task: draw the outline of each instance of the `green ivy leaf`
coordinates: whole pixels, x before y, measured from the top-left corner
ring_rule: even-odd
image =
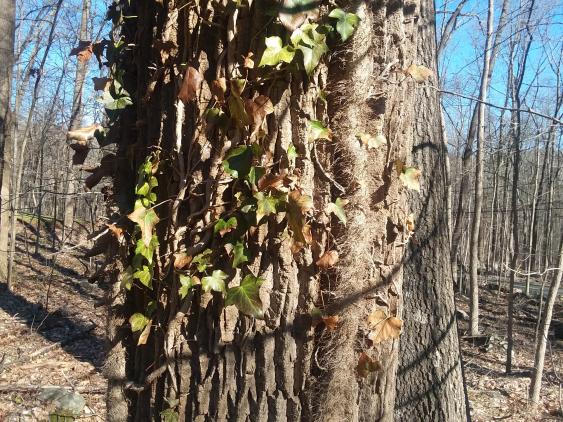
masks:
[[[143,265],[142,268],[137,270],[133,275],[133,277],[137,279],[144,285],[150,289],[152,289],[152,279],[153,275],[152,268],[146,265]]]
[[[212,252],[212,250],[210,249],[206,249],[201,253],[195,256],[192,261],[192,264],[195,264],[198,271],[200,272],[204,272],[210,265],[210,260]]]
[[[249,261],[248,253],[247,249],[242,241],[239,241],[234,245],[233,250],[233,257],[232,268],[236,268],[243,263]]]
[[[351,13],[345,13],[342,9],[338,8],[330,11],[329,17],[332,18],[337,19],[336,28],[337,32],[340,34],[342,41],[346,41],[354,32],[360,21],[360,19],[357,14]]]
[[[282,39],[277,36],[272,36],[265,39],[266,48],[262,56],[262,58],[259,64],[260,67],[269,66],[275,66],[282,62],[289,63],[294,59],[295,51],[289,46],[283,47]]]
[[[170,408],[168,408],[160,413],[161,418],[162,422],[178,422],[179,420],[179,415],[177,412]]]
[[[235,178],[242,178],[248,175],[251,167],[252,159],[252,149],[245,145],[241,145],[236,147],[229,152],[223,162],[223,166],[226,172],[230,175]]]
[[[214,270],[211,276],[203,277],[201,281],[202,287],[205,292],[208,292],[212,290],[218,292],[225,292],[225,284],[224,280],[227,278],[227,274],[220,270]]]
[[[139,225],[140,229],[141,229],[142,239],[145,245],[149,246],[153,235],[153,230],[155,225],[159,222],[159,218],[155,212],[152,208],[145,208],[141,201],[136,201],[134,210],[131,214],[127,215],[130,220]]]
[[[181,285],[178,291],[180,298],[183,299],[186,297],[189,292],[189,290],[197,284],[196,279],[193,277],[188,276],[184,275],[180,275],[179,280]]]
[[[150,191],[150,187],[148,182],[143,182],[141,185],[136,187],[135,191],[136,195],[142,196],[146,196],[149,192]]]
[[[247,177],[249,182],[253,185],[256,186],[258,185],[258,181],[264,176],[265,172],[266,171],[264,167],[258,166],[252,166]]]
[[[264,194],[263,192],[257,192],[254,196],[257,201],[256,218],[256,222],[260,223],[262,217],[277,213],[277,207],[280,201],[279,198]]]
[[[242,128],[250,124],[250,118],[247,113],[245,109],[243,100],[239,97],[231,95],[228,99],[229,112],[237,127]]]
[[[240,286],[233,287],[228,289],[225,304],[227,305],[234,305],[238,308],[240,312],[258,319],[263,319],[264,315],[263,306],[259,294],[259,290],[264,281],[264,279],[260,277],[254,277],[251,273],[242,279]]]
[[[314,141],[320,139],[332,139],[332,131],[324,125],[321,121],[315,120],[309,120],[309,141]]]
[[[233,216],[226,221],[222,219],[219,219],[216,223],[214,227],[214,233],[220,233],[221,236],[224,236],[224,234],[228,233],[237,227],[237,221],[236,217]]]
[[[318,32],[319,25],[312,23],[303,25],[292,33],[291,37],[291,41],[297,50],[300,50],[303,56],[303,64],[307,74],[310,75],[318,65],[323,55],[329,51],[326,41],[326,35]]]
[[[141,313],[134,313],[129,319],[129,324],[130,322],[132,332],[135,332],[143,330],[148,323],[150,319]]]
[[[329,203],[326,209],[327,214],[334,213],[339,220],[345,225],[346,225],[347,221],[346,214],[344,208],[344,207],[348,202],[348,200],[344,200],[338,197],[334,203]]]
[[[123,109],[130,105],[134,104],[132,100],[129,96],[123,96],[116,98],[112,97],[111,93],[107,91],[103,93],[103,94],[99,102],[101,102],[106,110],[114,111]]]
[[[155,251],[159,244],[157,236],[153,235],[150,242],[148,246],[144,243],[143,239],[139,239],[136,244],[135,254],[143,256],[147,260],[149,264],[152,264]]]
[[[205,114],[208,124],[215,125],[223,131],[227,130],[229,126],[229,117],[224,111],[219,108],[209,108]]]

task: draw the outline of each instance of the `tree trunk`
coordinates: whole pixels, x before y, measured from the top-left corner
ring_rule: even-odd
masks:
[[[67,178],[65,201],[65,207],[63,223],[63,234],[62,236],[63,248],[65,243],[72,235],[73,227],[77,198],[75,194],[77,190],[78,178],[80,171],[74,168],[73,164],[69,163]],[[82,61],[78,60],[77,64],[73,95],[73,100],[69,125],[69,130],[76,130],[82,126],[83,114],[83,105],[82,98],[85,79],[88,71],[88,60]],[[79,37],[79,41],[86,41],[90,40],[89,30],[89,20],[91,0],[83,0],[83,4]]]
[[[474,141],[478,132],[478,118],[480,103],[476,103],[474,108],[467,136],[466,143],[462,157],[461,177],[459,191],[455,222],[452,234],[451,260],[454,267],[454,272],[457,264],[458,249],[460,248],[463,234],[463,220],[465,220],[467,196],[469,196],[471,160]],[[509,4],[509,0],[503,0],[503,3],[492,48],[486,49],[486,53],[490,53],[489,70],[487,77],[487,82],[491,80],[495,62],[503,39],[502,35],[504,27],[506,23]],[[486,75],[481,75],[483,79]]]
[[[563,234],[560,239],[558,268],[555,276],[552,281],[549,291],[545,309],[542,319],[538,340],[536,347],[533,374],[531,378],[530,393],[530,398],[533,403],[538,403],[540,398],[541,383],[542,379],[547,341],[555,302],[559,294],[559,288],[563,275]]]
[[[511,132],[513,152],[513,174],[511,198],[512,214],[512,226],[513,248],[510,262],[511,268],[509,280],[508,308],[506,373],[510,374],[512,371],[513,338],[514,314],[514,285],[519,262],[519,255],[520,251],[519,236],[518,189],[520,173],[521,151],[520,145],[522,132],[521,121],[521,90],[526,70],[526,66],[532,41],[532,37],[529,31],[529,25],[535,5],[535,0],[531,0],[528,6],[527,13],[527,19],[523,26],[527,31],[521,45],[521,54],[516,76],[514,73],[514,68],[513,63],[509,64],[509,78],[511,82],[510,87],[513,111],[511,113]],[[515,45],[511,49],[510,57],[514,57],[513,53]]]
[[[479,301],[478,288],[479,282],[478,278],[479,256],[479,237],[481,225],[481,216],[483,201],[483,153],[485,138],[485,104],[482,102],[487,101],[487,94],[489,82],[489,75],[491,64],[491,50],[494,15],[494,0],[488,0],[487,32],[486,36],[485,51],[479,97],[477,124],[477,150],[475,184],[475,194],[473,223],[471,228],[470,251],[470,326],[469,328],[470,334],[474,336],[479,334]]]
[[[58,0],[54,10],[53,19],[42,60],[39,66],[27,118],[23,135],[21,139],[21,144],[16,156],[14,156],[14,169],[12,173],[12,181],[13,197],[12,206],[10,214],[10,243],[8,263],[8,284],[12,284],[16,246],[17,224],[17,215],[20,205],[20,190],[23,172],[26,147],[30,134],[35,107],[39,96],[39,89],[42,76],[49,53],[53,43],[57,21],[62,5],[62,0]]]
[[[0,280],[8,280],[8,244],[9,222],[10,186],[11,174],[13,167],[12,159],[13,151],[13,138],[11,131],[10,105],[12,72],[14,53],[15,11],[15,0],[0,0],[0,24],[3,29],[0,38],[0,159],[0,276]]]
[[[167,1],[164,7],[152,2],[123,0],[123,15],[138,17],[123,22],[121,33],[127,46],[116,63],[124,88],[133,95],[134,106],[123,109],[107,138],[120,140],[113,163],[114,187],[107,191],[111,220],[125,229],[126,235],[110,244],[105,279],[109,284],[108,336],[111,344],[105,371],[108,378],[108,421],[162,420],[162,412],[174,412],[181,421],[372,420],[391,421],[394,417],[399,344],[390,338],[380,342],[367,318],[377,311],[395,319],[401,315],[404,253],[410,232],[405,174],[412,164],[414,113],[416,82],[398,70],[423,61],[434,64],[435,47],[432,2],[423,0],[420,8],[393,2],[359,2],[349,9],[362,19],[352,38],[343,43],[330,40],[331,58],[306,76],[299,52],[291,66],[243,69],[241,60],[252,50],[257,61],[264,53],[264,38],[279,34],[285,45],[291,33],[273,21],[262,1],[238,7],[232,1],[223,9],[216,3]],[[413,246],[412,259],[425,258],[415,275],[445,288],[426,289],[408,308],[432,304],[435,323],[417,335],[408,324],[416,314],[404,311],[407,327],[400,344],[417,355],[436,341],[445,361],[433,368],[430,358],[414,365],[425,386],[449,403],[436,402],[436,415],[465,416],[453,303],[447,264],[447,223],[439,214],[444,202],[444,185],[439,183],[419,203],[422,247]],[[155,230],[159,245],[154,264],[141,261],[152,269],[143,283],[140,277],[131,290],[120,289],[119,280],[130,279],[134,263],[131,237],[139,239],[130,222],[117,216],[130,213],[137,194],[136,212],[149,213],[134,172],[144,163],[139,177],[157,177],[156,198],[149,201],[161,220]],[[275,193],[229,172],[229,156],[254,141],[254,166],[261,164],[292,193],[276,193],[285,208],[261,219],[252,199]],[[197,276],[203,287],[223,271],[228,282],[227,299],[244,277],[260,276],[264,282],[258,290],[264,311],[263,319],[248,317],[225,303],[219,287],[185,289],[185,299],[177,294],[187,276]],[[235,107],[224,109],[233,120],[226,136],[213,126],[202,127],[206,108],[223,107],[220,97],[226,95],[231,106],[241,97],[248,103],[257,93],[269,97],[274,104],[261,133],[242,120]],[[434,126],[425,126],[427,133],[436,133],[437,154],[431,147],[415,156],[427,173],[425,180],[439,181],[444,170],[438,99],[431,90],[425,93]],[[248,262],[233,271],[225,248],[228,238],[247,246]],[[178,261],[182,255],[198,261],[207,247],[212,260],[201,269]],[[343,199],[348,200],[346,225],[330,214]],[[385,137],[385,146],[363,145],[358,134]],[[179,99],[175,80],[180,68],[185,75],[185,103]],[[225,233],[216,232],[219,223],[233,215],[238,225]],[[144,335],[132,334],[127,322],[142,318]],[[224,76],[232,90],[220,94],[212,81]],[[333,266],[322,264],[327,251],[339,252],[340,260]],[[317,136],[310,129],[321,122],[332,129]],[[240,92],[235,78],[247,78],[246,87]],[[416,26],[419,14],[424,15],[422,30]],[[250,201],[244,212],[237,201]],[[217,99],[213,101],[207,84],[213,87]],[[286,153],[295,147],[297,158]],[[199,91],[198,74],[204,77]],[[309,195],[313,207],[305,206]],[[334,328],[329,318],[338,319]]]
[[[439,97],[434,90],[418,88],[416,93],[417,115],[415,120],[413,154],[414,163],[423,172],[425,183],[420,194],[412,194],[409,198],[409,205],[415,216],[416,227],[414,241],[410,244],[405,262],[403,287],[404,301],[402,313],[405,317],[404,331],[400,340],[399,363],[397,385],[397,399],[395,417],[397,421],[462,421],[470,418],[464,388],[461,357],[458,340],[453,287],[449,256],[448,214],[443,212],[447,200],[446,173],[446,145],[442,142]],[[417,62],[436,70],[434,12],[433,1],[426,1],[421,5],[417,43]]]

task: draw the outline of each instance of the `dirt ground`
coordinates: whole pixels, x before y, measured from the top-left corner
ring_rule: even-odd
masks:
[[[46,421],[53,406],[38,399],[45,387],[63,387],[81,394],[87,403],[81,421],[105,421],[104,395],[106,384],[101,374],[104,356],[102,291],[96,286],[88,283],[87,278],[95,268],[89,268],[89,262],[80,257],[84,250],[80,245],[80,240],[85,238],[85,230],[80,231],[67,248],[75,248],[65,253],[52,254],[50,235],[37,253],[33,253],[33,226],[26,224],[21,226],[17,259],[17,285],[13,294],[0,285],[0,422]],[[560,343],[550,344],[547,354],[541,405],[534,409],[528,406],[527,397],[530,373],[533,365],[533,351],[537,302],[522,296],[517,297],[516,312],[514,371],[509,377],[503,372],[506,353],[506,297],[484,287],[481,291],[481,325],[483,333],[491,336],[487,346],[473,345],[465,340],[461,340],[472,418],[473,422],[504,421],[550,421],[563,420],[563,348]],[[456,298],[460,310],[468,311],[467,297]],[[460,321],[459,328],[462,338],[467,330],[467,321]],[[560,320],[563,316],[563,308],[559,302],[556,311]]]
[[[7,292],[4,284],[0,284],[0,421],[47,421],[53,404],[37,399],[46,387],[64,387],[77,392],[84,397],[86,404],[81,420],[105,421],[105,395],[106,382],[100,373],[104,358],[104,313],[101,304],[102,293],[100,289],[86,280],[89,261],[77,258],[85,251],[75,239],[85,239],[85,231],[80,228],[73,242],[69,242],[65,249],[75,248],[65,253],[53,254],[50,235],[45,239],[37,254],[33,253],[34,234],[32,224],[20,225],[16,267],[16,286],[13,292]],[[27,236],[28,242],[27,249],[24,240]]]
[[[563,343],[550,340],[547,349],[541,395],[541,403],[536,409],[528,405],[528,391],[531,373],[534,362],[534,340],[538,302],[522,295],[515,296],[515,314],[513,368],[512,375],[505,375],[506,347],[507,299],[505,294],[500,295],[484,286],[480,291],[480,331],[491,338],[485,346],[474,345],[464,337],[468,328],[468,321],[459,321],[464,367],[472,418],[472,422],[505,421],[563,421]],[[468,298],[457,296],[456,301],[459,309],[469,313]],[[560,321],[563,316],[563,307],[560,300],[554,312]]]

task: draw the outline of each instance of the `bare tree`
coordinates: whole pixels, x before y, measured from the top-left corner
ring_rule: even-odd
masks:
[[[479,96],[477,124],[478,129],[477,138],[477,151],[475,181],[475,195],[473,219],[471,232],[470,249],[470,335],[477,335],[479,332],[479,296],[478,291],[479,281],[478,277],[479,261],[479,238],[481,226],[481,214],[483,203],[483,154],[485,139],[485,104],[487,97],[491,64],[491,48],[493,36],[494,8],[494,0],[488,0],[488,13],[486,34],[485,51]]]
[[[10,188],[11,174],[13,167],[12,163],[13,147],[13,137],[11,131],[10,101],[11,93],[12,68],[14,61],[15,6],[15,0],[0,0],[0,26],[2,30],[0,37],[0,159],[0,276],[0,280],[8,280],[8,252],[9,214],[8,209],[10,201]]]
[[[534,364],[531,379],[531,383],[529,391],[530,400],[534,403],[538,403],[540,398],[541,383],[542,381],[546,347],[548,341],[549,330],[553,313],[554,305],[559,295],[559,289],[563,275],[563,234],[562,234],[559,247],[559,259],[557,268],[550,287],[544,313],[542,316],[538,339],[536,346]]]

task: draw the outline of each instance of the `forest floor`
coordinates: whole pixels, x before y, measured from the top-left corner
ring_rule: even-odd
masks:
[[[86,229],[78,226],[76,235],[66,245],[66,253],[53,253],[50,234],[43,239],[38,254],[34,254],[35,231],[33,225],[27,222],[20,225],[16,262],[15,292],[9,292],[0,284],[0,422],[47,421],[56,404],[52,402],[43,400],[52,387],[62,388],[77,392],[86,400],[82,420],[105,421],[105,395],[106,383],[100,372],[104,361],[104,311],[101,305],[102,291],[95,285],[88,283],[87,278],[90,273],[89,261],[79,258],[85,251],[77,242],[86,238]]]
[[[20,225],[15,292],[9,292],[0,285],[0,422],[46,421],[55,404],[43,400],[48,389],[54,387],[79,393],[86,402],[81,421],[105,421],[105,381],[101,374],[104,357],[104,315],[101,289],[86,280],[92,272],[87,261],[79,257],[85,252],[79,243],[87,234],[83,227],[67,246],[68,252],[53,254],[50,237],[44,239],[37,255],[33,253],[34,228],[28,222]],[[552,344],[547,353],[541,405],[533,410],[528,406],[527,399],[530,373],[532,368],[537,301],[518,294],[516,304],[514,370],[511,376],[504,375],[504,362],[506,354],[506,297],[484,287],[481,291],[481,328],[488,341],[486,345],[472,345],[467,339],[461,342],[473,422],[504,421],[550,421],[563,420],[562,406],[563,370],[563,347],[561,342]],[[467,297],[459,296],[456,300],[459,310],[468,311]],[[556,310],[557,318],[563,320],[563,306],[559,300]],[[459,325],[460,335],[464,336],[468,322],[462,320]]]
[[[465,374],[473,422],[504,421],[563,421],[563,342],[550,340],[547,347],[540,405],[534,408],[528,405],[528,392],[531,372],[534,365],[534,341],[539,301],[520,294],[515,295],[515,308],[513,366],[512,375],[505,375],[505,365],[507,350],[506,334],[507,320],[507,296],[503,293],[499,294],[485,285],[480,290],[480,327],[483,337],[475,341],[465,336],[468,329],[468,321],[458,318]],[[457,308],[469,314],[469,299],[464,296],[457,296],[456,300]],[[554,319],[563,320],[563,306],[560,297],[554,312]],[[479,344],[480,340],[486,344]]]

